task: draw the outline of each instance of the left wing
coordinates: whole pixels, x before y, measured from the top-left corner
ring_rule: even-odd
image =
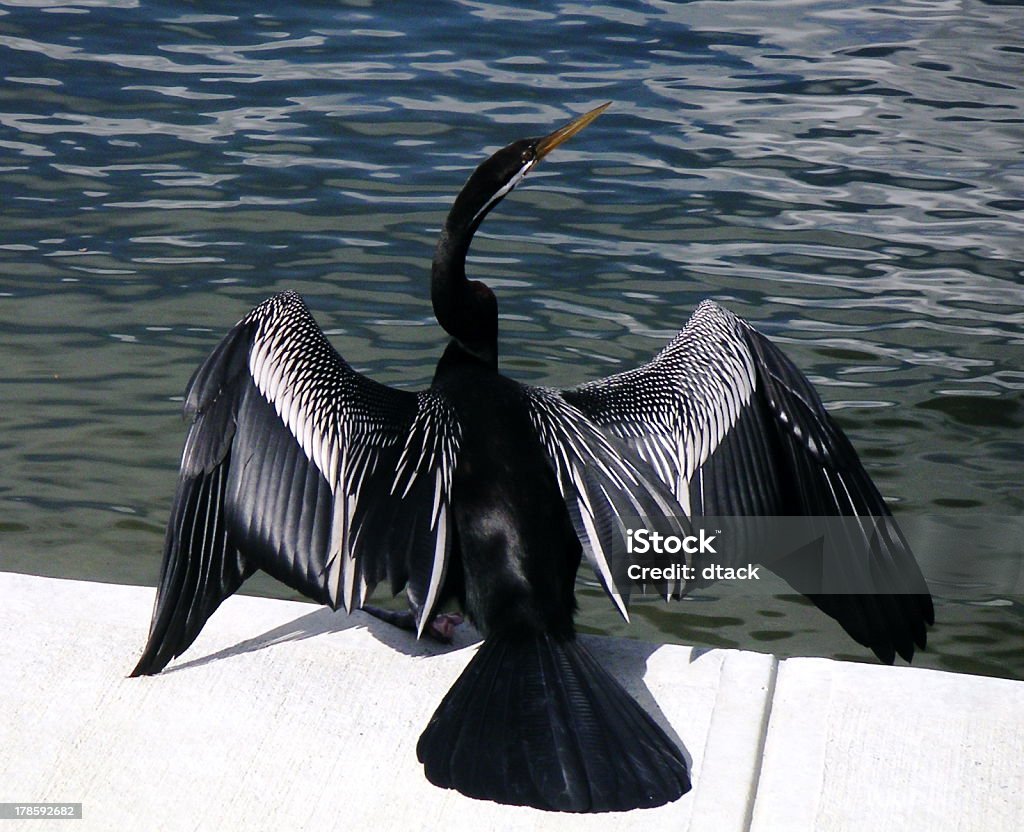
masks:
[[[449,509],[451,481],[460,440],[460,428],[449,402],[432,391],[415,393],[384,387],[352,369],[328,342],[298,294],[283,291],[257,307],[231,330],[193,376],[186,395],[185,412],[192,420],[182,457],[179,481],[166,536],[163,563],[148,644],[133,675],[156,673],[191,644],[214,609],[259,568],[314,600],[348,610],[360,607],[379,581],[389,577],[394,593],[405,586],[422,631],[443,585],[451,544]]]

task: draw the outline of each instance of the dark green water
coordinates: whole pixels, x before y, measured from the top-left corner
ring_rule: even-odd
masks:
[[[914,547],[936,594],[938,619],[923,666],[1024,678],[1024,583],[1020,578],[1024,405],[1024,154],[1024,9],[1006,3],[737,2],[506,5],[490,3],[340,3],[200,4],[134,2],[29,4],[0,2],[0,569],[107,581],[153,584],[181,446],[180,394],[193,369],[231,324],[266,295],[289,286],[301,291],[347,360],[382,382],[411,387],[426,385],[445,340],[432,319],[426,284],[432,245],[450,200],[482,156],[514,138],[542,133],[589,106],[611,99],[615,107],[542,166],[487,222],[474,245],[472,270],[500,295],[504,371],[526,382],[567,386],[643,362],[682,326],[699,299],[713,296],[775,338],[816,383],[898,515],[925,528]],[[581,590],[583,627],[644,638],[807,655],[870,658],[818,612],[770,587],[718,586],[681,605],[640,604],[628,629],[594,589]],[[1007,531],[990,551],[974,541],[928,537],[929,517],[990,520]],[[263,579],[251,591],[288,597],[290,592]]]

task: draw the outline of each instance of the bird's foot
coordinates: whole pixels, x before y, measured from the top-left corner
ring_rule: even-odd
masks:
[[[433,639],[444,644],[450,644],[457,626],[463,622],[464,618],[460,613],[442,613],[435,616],[426,626],[424,633]],[[416,632],[417,628],[415,616],[411,610],[401,611],[395,611],[367,605],[362,607],[363,611],[381,620],[405,630]]]
[[[442,613],[435,616],[428,626],[426,630],[432,637],[442,643],[447,644],[451,643],[455,630],[464,620],[464,616],[459,613]]]

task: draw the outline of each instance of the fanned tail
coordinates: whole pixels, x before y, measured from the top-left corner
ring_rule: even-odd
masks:
[[[437,709],[418,742],[417,753],[429,781],[438,786],[455,789],[471,797],[548,810],[575,812],[621,811],[658,806],[673,801],[691,789],[686,764],[679,748],[580,643],[542,633],[524,635],[496,634],[483,644]]]

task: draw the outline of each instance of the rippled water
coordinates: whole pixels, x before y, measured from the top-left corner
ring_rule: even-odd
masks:
[[[565,386],[643,362],[682,325],[700,298],[713,296],[775,338],[819,386],[879,485],[908,523],[940,515],[1020,519],[1024,368],[1024,155],[1024,9],[980,2],[733,2],[506,5],[491,3],[224,3],[209,15],[199,3],[0,1],[0,425],[0,556],[4,569],[132,583],[154,583],[181,442],[180,394],[193,368],[227,328],[256,302],[285,286],[301,290],[345,357],[380,381],[413,387],[427,383],[444,340],[432,317],[425,284],[434,240],[452,196],[484,154],[517,137],[542,133],[587,107],[612,99],[615,107],[550,159],[487,221],[474,246],[472,270],[500,294],[504,369],[524,381]],[[1024,677],[1024,597],[1019,540],[998,552],[998,578],[978,579],[973,542],[933,544],[915,545],[938,598],[939,617],[923,666]],[[832,623],[802,603],[722,584],[681,606],[643,604],[627,630],[595,591],[583,589],[583,627],[647,638],[867,659]],[[288,596],[269,580],[253,590]]]

